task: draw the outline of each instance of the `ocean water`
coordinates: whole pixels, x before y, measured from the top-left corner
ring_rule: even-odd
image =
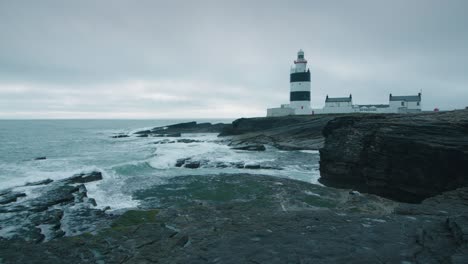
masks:
[[[246,173],[253,174],[263,174],[315,183],[319,177],[319,155],[317,151],[281,151],[269,146],[265,152],[240,151],[231,149],[222,138],[213,133],[201,134],[183,134],[181,138],[140,138],[133,136],[126,138],[110,138],[117,133],[130,133],[145,129],[194,120],[0,120],[0,189],[18,186],[25,183],[47,179],[62,179],[78,173],[96,170],[103,173],[104,180],[86,184],[88,196],[96,199],[99,207],[110,206],[113,210],[139,207],[139,201],[134,197],[134,193],[154,185],[163,184],[169,179],[177,176],[194,175],[201,178],[205,175]],[[184,158],[203,161],[203,166],[197,169],[181,168],[175,167],[176,160]],[[275,169],[240,169],[230,165],[238,163],[277,168]],[[198,140],[194,143],[157,144],[165,140],[176,140],[182,138]],[[195,120],[199,122],[219,122],[228,123],[233,120]],[[35,160],[35,158],[46,156],[47,160]],[[221,169],[217,164],[228,164]]]

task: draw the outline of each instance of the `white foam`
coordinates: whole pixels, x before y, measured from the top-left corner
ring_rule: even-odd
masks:
[[[305,191],[304,193],[308,195],[313,196],[321,197],[321,195],[310,191]]]
[[[311,154],[319,154],[319,151],[317,150],[299,150],[299,152]]]
[[[128,208],[135,208],[139,205],[138,201],[132,199],[131,195],[124,194],[123,190],[124,186],[124,181],[118,177],[113,173],[109,173],[105,171],[100,171],[103,175],[103,180],[94,182],[87,183],[86,186],[88,193],[88,197],[95,199],[97,204],[97,208],[102,209],[108,206],[113,210],[123,209]]]
[[[101,170],[96,166],[79,166],[70,164],[67,159],[60,160],[59,158],[55,160],[46,160],[39,162],[30,161],[19,164],[2,164],[1,171],[4,176],[0,179],[1,185],[1,189],[24,185],[29,182],[34,182],[47,179],[58,180],[66,178],[78,173],[97,171]],[[64,170],[63,168],[69,168]]]
[[[188,139],[206,140],[204,142],[184,143],[175,143],[158,145],[155,154],[156,156],[149,161],[150,166],[156,169],[166,169],[173,168],[177,160],[183,158],[193,158],[199,160],[208,159],[212,161],[236,161],[232,157],[226,158],[232,154],[229,147],[225,145],[219,144],[211,141],[216,140],[216,134],[201,134]]]

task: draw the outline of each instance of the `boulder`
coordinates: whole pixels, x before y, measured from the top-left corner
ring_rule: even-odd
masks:
[[[190,161],[186,161],[184,165],[185,168],[195,169],[200,167],[201,163],[200,161],[196,161],[188,160]]]
[[[186,162],[187,161],[191,159],[189,158],[184,158],[182,159],[178,159],[176,162],[175,167],[182,167]]]
[[[102,174],[103,173],[96,171],[92,171],[94,172],[86,173],[82,173],[78,174],[60,181],[65,182],[69,184],[80,183],[84,183],[96,181],[101,180],[103,179]]]
[[[266,150],[265,146],[260,144],[255,144],[257,145],[250,145],[242,146],[232,147],[232,149],[239,150],[256,151],[264,151]]]

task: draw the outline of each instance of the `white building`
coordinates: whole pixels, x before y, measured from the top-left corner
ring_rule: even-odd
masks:
[[[327,95],[326,98],[325,103],[325,107],[322,109],[313,109],[313,113],[315,114],[328,113],[345,113],[343,112],[349,113],[354,112],[353,107],[352,98],[352,94],[348,97],[340,97],[332,98]]]
[[[325,106],[320,109],[312,109],[313,114],[327,114],[350,113],[412,113],[421,111],[421,92],[417,95],[409,96],[394,96],[390,93],[389,100],[389,104],[381,104],[359,105],[354,105],[352,99],[353,99],[351,94],[349,97],[340,97],[332,98],[327,95],[325,102]]]
[[[389,104],[354,105],[352,94],[347,97],[338,97],[332,98],[327,95],[324,107],[319,109],[312,109],[310,104],[311,94],[310,70],[307,67],[307,60],[305,60],[303,51],[299,50],[298,54],[290,73],[290,103],[281,105],[281,107],[267,109],[267,117],[294,115],[327,114],[354,113],[412,113],[421,111],[421,94],[408,96],[394,96],[390,93],[389,100]]]
[[[311,92],[310,71],[307,67],[307,61],[304,57],[304,53],[301,49],[297,54],[297,60],[294,61],[294,66],[291,67],[290,74],[290,105],[283,105],[278,108],[271,108],[267,109],[267,116],[301,115],[308,115],[312,114],[311,103],[310,105]]]
[[[392,96],[392,94],[389,95],[389,104],[391,109],[396,110],[398,110],[395,112],[401,113],[420,112],[421,110],[421,93],[417,94],[419,95],[411,96]]]
[[[273,108],[267,109],[267,115],[268,117],[281,116],[295,115],[295,112],[293,108],[291,108],[289,104],[284,104],[280,106],[282,107],[277,108]]]

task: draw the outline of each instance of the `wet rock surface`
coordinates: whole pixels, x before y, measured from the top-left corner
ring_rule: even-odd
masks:
[[[221,137],[229,137],[232,147],[261,144],[270,145],[282,150],[317,150],[323,147],[324,139],[322,134],[322,130],[328,122],[339,115],[317,115],[315,116],[298,116],[276,117],[252,118],[244,118],[235,120],[231,126],[226,126],[220,134]]]
[[[232,147],[232,149],[239,150],[256,151],[265,151],[266,149],[264,145],[260,144],[256,144],[254,145],[250,145],[240,146]]]
[[[182,133],[218,133],[222,131],[226,127],[232,126],[229,124],[225,124],[221,123],[215,124],[207,123],[188,122],[184,123],[180,123],[163,127],[158,127],[148,130],[140,131],[133,133],[140,137],[146,137],[150,136],[155,137],[180,137]]]
[[[172,140],[166,139],[153,142],[153,144],[165,144],[182,143],[188,144],[193,143],[199,143],[204,142],[204,141],[192,139],[183,138],[183,139]]]
[[[124,134],[119,134],[117,135],[111,136],[111,138],[125,138],[130,137],[128,135]]]
[[[419,202],[424,199],[451,190],[468,185],[468,111],[461,110],[449,112],[397,115],[357,115],[337,118],[329,122],[324,131],[326,142],[324,148],[320,150],[321,159],[320,164],[321,177],[320,181],[328,186],[354,188],[364,192],[370,192],[401,201],[412,202]]]
[[[78,174],[62,180],[54,181],[48,179],[0,191],[0,236],[4,239],[22,240],[34,243],[46,241],[67,235],[74,235],[93,231],[100,226],[105,226],[108,221],[104,211],[94,208],[96,204],[95,200],[87,197],[87,191],[84,183],[101,180],[102,176],[100,172],[92,172],[85,174]]]
[[[153,186],[135,193],[135,198],[141,199],[141,210],[129,211],[113,221],[109,228],[102,229],[94,235],[87,234],[71,237],[64,237],[39,244],[17,240],[0,240],[1,258],[4,263],[62,263],[66,257],[67,263],[93,262],[98,263],[466,263],[467,257],[466,222],[468,189],[462,189],[429,199],[419,205],[411,204],[400,204],[377,196],[319,186],[297,181],[267,176],[240,175],[184,176],[170,179],[165,184]]]
[[[277,166],[266,164],[247,164],[243,162],[211,162],[208,160],[199,160],[191,158],[184,158],[182,159],[178,159],[175,164],[175,167],[181,167],[193,169],[202,168],[226,168],[249,169],[259,169],[278,170],[282,170],[282,168]]]

